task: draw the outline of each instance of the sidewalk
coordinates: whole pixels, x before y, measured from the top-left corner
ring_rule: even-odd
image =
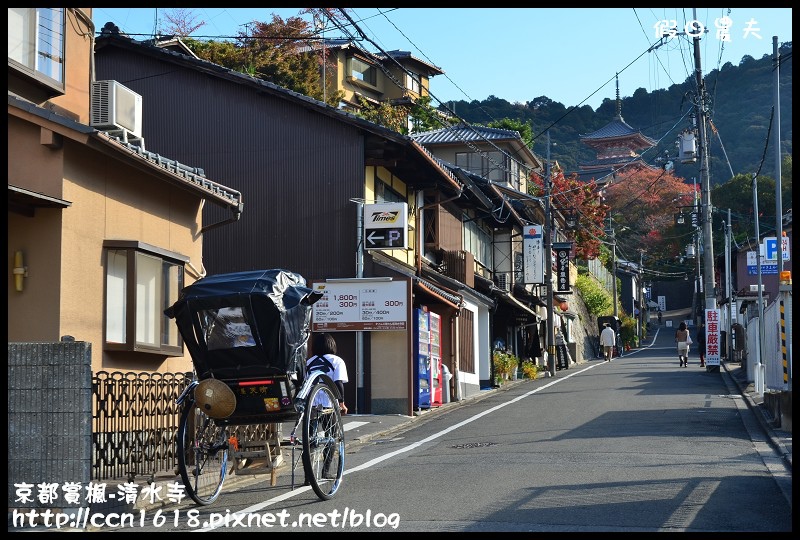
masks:
[[[775,427],[775,421],[768,408],[764,406],[763,396],[755,393],[753,383],[748,383],[746,369],[740,363],[726,362],[721,362],[723,368],[730,376],[736,385],[740,393],[745,399],[748,406],[754,413],[774,449],[782,456],[791,472],[792,466],[792,433]]]

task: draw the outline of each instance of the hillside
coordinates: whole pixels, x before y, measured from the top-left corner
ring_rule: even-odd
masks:
[[[731,177],[731,167],[734,174],[755,173],[765,154],[765,143],[770,142],[760,174],[774,178],[775,164],[770,125],[770,117],[774,102],[773,60],[771,54],[758,59],[745,55],[737,66],[727,62],[718,70],[704,71],[709,115],[719,135],[709,132],[711,185],[726,183]],[[551,157],[569,172],[577,170],[579,162],[590,161],[594,156],[593,152],[580,142],[580,135],[591,133],[608,123],[616,113],[616,99],[606,98],[596,111],[587,105],[578,108],[568,107],[545,96],[536,97],[525,103],[511,103],[494,95],[483,101],[458,101],[447,103],[462,119],[475,124],[487,124],[492,121],[508,118],[532,122],[534,138],[533,150],[542,157],[546,152],[544,131],[550,128]],[[620,98],[622,115],[626,123],[661,143],[644,154],[646,162],[654,164],[657,156],[677,156],[675,143],[681,131],[691,127],[690,116],[680,118],[691,109],[695,78],[691,77],[682,83],[650,93],[641,87],[630,96]],[[792,154],[792,70],[791,41],[781,44],[780,88],[781,138],[782,153]],[[699,177],[698,164],[682,165],[675,159],[676,174],[688,180]],[[620,83],[624,88],[624,74]]]

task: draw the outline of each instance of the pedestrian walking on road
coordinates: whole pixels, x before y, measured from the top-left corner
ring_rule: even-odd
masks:
[[[683,367],[688,367],[688,358],[690,338],[689,331],[685,322],[681,322],[678,329],[675,334],[675,338],[679,359],[679,365]]]
[[[612,359],[616,335],[613,328],[608,323],[604,323],[604,328],[601,333],[600,338],[600,342],[604,355],[604,361],[610,362]]]
[[[705,367],[706,343],[706,334],[705,323],[701,322],[696,335],[696,339],[698,350],[699,357],[700,361],[700,367]]]
[[[663,324],[662,323],[663,314],[659,306],[657,313],[657,316],[659,325]]]

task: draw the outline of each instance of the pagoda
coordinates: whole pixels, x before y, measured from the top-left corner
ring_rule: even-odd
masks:
[[[579,164],[579,177],[586,180],[594,178],[598,186],[603,185],[613,178],[613,172],[625,167],[656,169],[643,161],[639,152],[646,150],[656,145],[657,141],[642,134],[640,130],[636,130],[625,122],[621,114],[621,103],[617,73],[616,94],[617,114],[613,120],[594,132],[580,136],[581,141],[596,152],[596,158],[592,161]]]

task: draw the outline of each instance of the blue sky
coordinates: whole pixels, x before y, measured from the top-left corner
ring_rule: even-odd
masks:
[[[620,95],[626,98],[642,87],[649,92],[680,83],[694,72],[693,46],[687,38],[674,37],[652,52],[646,52],[656,41],[655,24],[662,20],[675,21],[680,32],[688,20],[698,19],[709,31],[701,39],[701,68],[704,75],[728,62],[737,65],[745,54],[758,59],[773,52],[773,35],[779,43],[792,41],[792,8],[350,8],[349,15],[372,41],[384,50],[405,50],[445,71],[431,80],[431,92],[436,106],[439,102],[483,100],[492,95],[510,102],[526,102],[543,95],[568,106],[588,105],[595,109],[606,99],[616,96],[615,73],[619,73]],[[206,23],[194,36],[234,36],[251,21],[270,21],[273,13],[285,18],[298,15],[300,8],[189,8],[197,21]],[[142,40],[168,25],[165,16],[172,8],[92,8],[97,32],[108,21],[114,22],[124,33],[145,35],[131,37]],[[732,21],[728,42],[716,36],[715,21],[726,16]],[[346,37],[339,29],[327,28],[325,38]],[[377,46],[362,41],[362,47],[377,53]]]

